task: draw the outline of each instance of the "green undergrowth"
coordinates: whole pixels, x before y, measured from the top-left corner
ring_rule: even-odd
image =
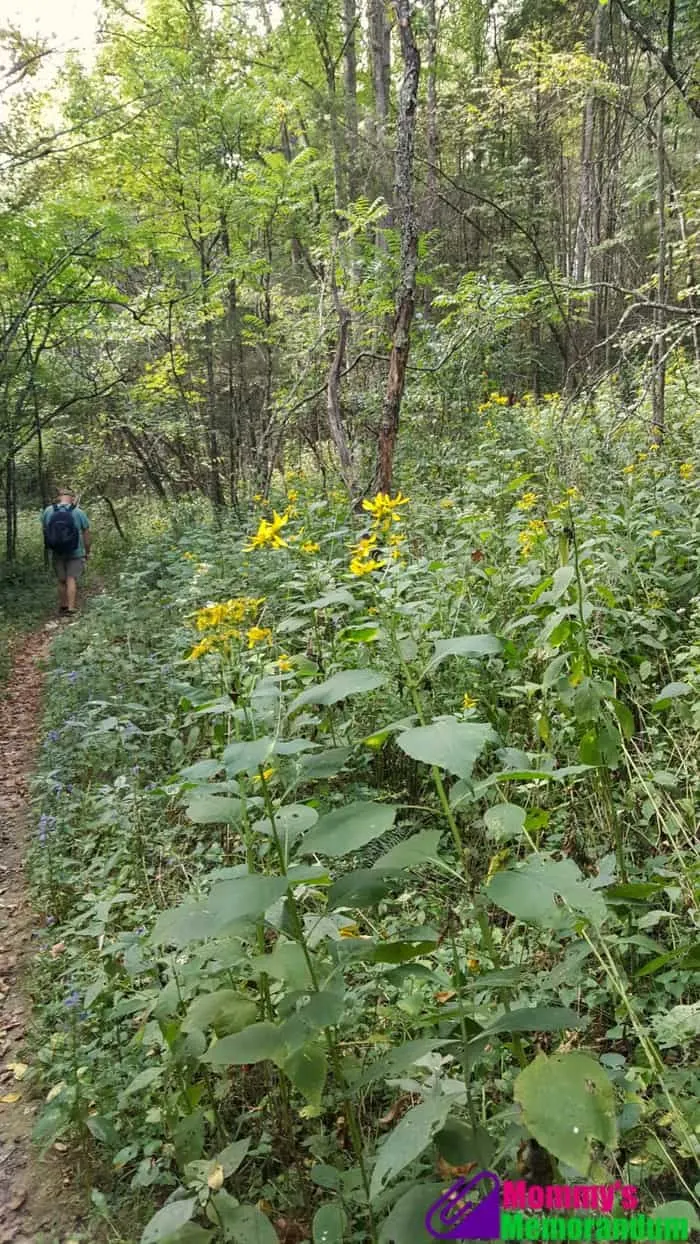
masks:
[[[700,1125],[693,976],[698,970],[696,785],[700,718],[699,495],[688,443],[643,450],[587,448],[585,457],[556,455],[557,410],[504,410],[494,401],[485,440],[402,464],[403,496],[375,500],[360,520],[337,493],[325,498],[308,469],[289,472],[242,530],[231,520],[164,531],[130,560],[112,594],[98,598],[53,647],[30,864],[35,905],[42,925],[34,974],[35,1024],[26,1078],[44,1098],[36,1135],[44,1147],[61,1138],[91,1180],[94,1211],[121,1240],[362,1241],[402,1244],[431,1238],[422,1225],[426,1212],[461,1167],[547,1182],[633,1185],[646,1212],[681,1200],[675,1213],[693,1218]]]

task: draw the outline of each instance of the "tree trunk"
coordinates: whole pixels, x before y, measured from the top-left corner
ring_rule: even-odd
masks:
[[[426,120],[426,134],[428,163],[427,178],[427,199],[426,210],[427,228],[434,227],[434,218],[437,201],[437,175],[439,163],[439,139],[437,101],[437,62],[438,28],[436,9],[436,0],[426,0],[427,34],[427,67]]]
[[[344,18],[344,63],[343,70],[344,99],[347,163],[347,174],[348,196],[351,201],[359,194],[358,145],[357,68],[356,39],[357,16],[356,0],[344,0],[343,14]]]
[[[590,279],[590,264],[591,234],[594,217],[594,191],[593,147],[595,108],[595,95],[592,89],[586,98],[583,117],[578,211],[575,236],[574,254],[572,274],[575,282],[584,283]],[[596,0],[592,55],[597,59],[600,53],[603,6]]]
[[[347,340],[351,323],[351,316],[349,311],[343,304],[333,281],[333,295],[339,323],[338,339],[334,356],[329,372],[327,386],[327,406],[329,430],[332,441],[338,455],[342,477],[352,501],[357,497],[357,482],[354,464],[347,437],[341,409],[340,390],[340,379],[345,360]]]
[[[384,0],[368,0],[369,47],[375,106],[375,121],[378,134],[383,135],[385,131],[389,113],[391,66],[391,34],[387,14],[387,8]]]
[[[653,362],[652,413],[652,434],[657,443],[662,441],[665,431],[665,381],[666,377],[665,344],[665,312],[663,308],[667,298],[667,251],[666,228],[666,161],[664,135],[664,94],[659,98],[656,140],[657,170],[657,196],[658,232],[656,309],[654,315],[655,335],[652,356]]]
[[[410,332],[414,309],[417,266],[418,234],[413,191],[413,169],[417,103],[420,72],[420,57],[412,29],[410,0],[396,0],[399,36],[404,69],[400,92],[396,136],[395,171],[395,199],[401,234],[400,261],[400,278],[387,384],[379,432],[378,455],[374,489],[387,493],[391,491],[393,464],[410,344]]]

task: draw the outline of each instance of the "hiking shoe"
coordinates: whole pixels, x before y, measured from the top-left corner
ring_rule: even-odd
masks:
[[[67,607],[68,606],[60,606],[58,610],[59,615],[64,615],[68,613],[69,611]]]

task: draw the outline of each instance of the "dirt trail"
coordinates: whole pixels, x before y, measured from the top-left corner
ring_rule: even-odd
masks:
[[[69,1173],[61,1167],[60,1157],[53,1154],[40,1162],[30,1143],[36,1107],[21,1079],[22,1046],[29,1020],[28,1002],[23,993],[23,979],[33,952],[32,915],[27,897],[23,861],[30,832],[28,810],[28,779],[33,769],[38,742],[43,680],[41,666],[60,623],[50,621],[43,629],[23,639],[15,652],[9,684],[0,691],[2,710],[0,761],[0,1241],[4,1244],[64,1244],[85,1239]]]

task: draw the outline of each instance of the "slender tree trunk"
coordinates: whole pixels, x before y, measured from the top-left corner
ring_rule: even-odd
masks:
[[[333,280],[333,296],[339,324],[337,345],[329,372],[327,386],[327,407],[329,430],[332,441],[338,455],[342,477],[352,500],[357,497],[357,482],[355,468],[347,436],[341,408],[340,381],[345,359],[348,336],[351,324],[351,314],[343,304],[338,291]]]
[[[220,471],[220,464],[216,412],[215,370],[214,353],[214,333],[209,304],[208,291],[208,283],[210,275],[204,239],[200,239],[199,245],[202,305],[205,371],[206,377],[205,399],[206,411],[206,428],[209,465],[209,480],[210,500],[215,516],[219,516],[224,503]]]
[[[418,233],[414,201],[413,170],[417,104],[420,73],[420,56],[412,29],[410,0],[396,0],[399,37],[404,69],[400,92],[396,136],[395,169],[395,199],[401,234],[400,261],[400,278],[387,385],[380,424],[375,486],[378,491],[391,492],[394,457],[410,344],[410,333],[414,310],[417,267]]]
[[[591,236],[594,214],[594,179],[593,156],[595,108],[596,103],[594,89],[588,92],[585,103],[582,130],[578,211],[576,227],[573,266],[573,280],[578,283],[584,283],[590,279],[590,260]],[[593,56],[598,59],[600,52],[603,6],[596,0],[593,40]]]
[[[343,10],[344,26],[344,49],[343,74],[347,164],[347,183],[349,200],[355,199],[359,192],[360,184],[358,162],[358,117],[357,94],[357,63],[356,40],[357,17],[356,0],[344,0]]]
[[[436,10],[436,0],[426,0],[427,34],[427,61],[426,122],[426,140],[428,161],[427,180],[427,195],[426,214],[428,227],[434,227],[437,201],[437,176],[440,155],[439,148],[439,136],[437,102],[437,64],[438,26]]]
[[[375,107],[375,122],[378,135],[384,135],[389,115],[391,67],[391,36],[385,0],[368,0],[369,47]]]
[[[666,372],[664,332],[666,317],[663,307],[667,299],[667,248],[666,225],[666,160],[664,134],[664,96],[659,99],[656,136],[657,180],[658,245],[657,258],[657,308],[654,315],[655,333],[653,352],[652,425],[653,438],[659,443],[665,434],[665,386]]]

